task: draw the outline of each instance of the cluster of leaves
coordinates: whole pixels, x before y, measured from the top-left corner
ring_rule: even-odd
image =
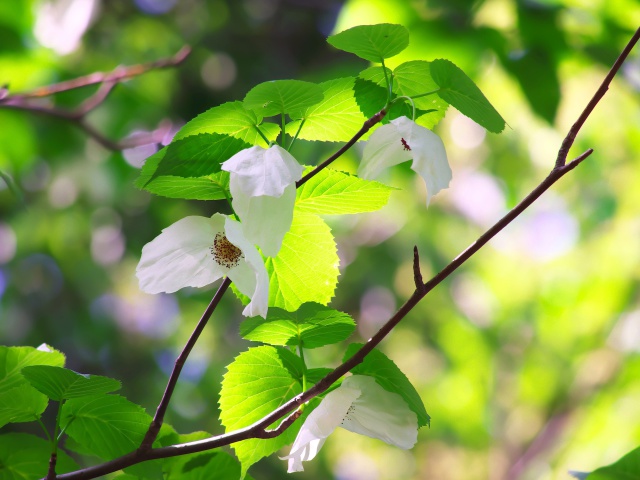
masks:
[[[185,125],[169,145],[147,160],[136,186],[158,195],[174,198],[205,200],[229,199],[229,175],[220,169],[221,163],[245,148],[277,142],[289,149],[297,139],[339,143],[357,138],[366,119],[383,110],[383,123],[403,115],[414,117],[418,123],[431,128],[439,122],[450,104],[492,132],[501,132],[505,122],[475,85],[458,67],[446,60],[407,62],[390,71],[383,62],[408,46],[408,31],[400,25],[359,26],[328,38],[331,45],[382,65],[368,68],[355,77],[339,78],[318,84],[293,80],[266,82],[249,91],[243,101],[230,102],[210,109]],[[336,288],[338,276],[336,246],[330,230],[320,215],[352,214],[375,211],[386,204],[393,188],[326,167],[299,187],[292,226],[277,257],[264,259],[271,280],[268,318],[251,318],[242,323],[241,336],[263,344],[241,353],[227,368],[220,395],[220,420],[229,433],[259,420],[325,376],[331,369],[306,367],[302,351],[346,340],[356,327],[351,316],[327,307]],[[21,434],[5,434],[0,441],[24,446],[19,450],[5,448],[0,469],[29,478],[45,475],[50,454],[58,452],[58,473],[76,469],[75,463],[57,448],[64,432],[66,449],[107,461],[137,449],[152,420],[142,407],[112,393],[120,388],[119,381],[103,377],[80,374],[64,368],[64,355],[44,346],[40,348],[2,348],[0,396],[7,399],[0,413],[4,423],[38,421],[50,401],[57,402],[56,422],[48,441]],[[225,453],[202,453],[176,459],[157,460],[125,469],[126,477],[155,478],[163,471],[166,478],[186,478],[216,474],[216,478],[239,478],[254,463],[294,440],[301,420],[274,439],[246,439],[232,445],[240,463]],[[375,350],[352,372],[373,377],[385,389],[399,394],[416,414],[420,427],[431,421],[417,392],[397,366],[381,352]],[[180,436],[166,423],[153,446],[161,446],[205,438],[210,435],[203,432]],[[343,359],[351,357],[362,345],[352,343]],[[21,454],[41,459],[24,465]],[[264,120],[275,117],[279,123]]]

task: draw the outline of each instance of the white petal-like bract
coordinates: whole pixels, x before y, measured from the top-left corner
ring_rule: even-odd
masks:
[[[378,384],[373,377],[359,375],[355,375],[345,379],[342,383],[344,387],[358,388],[362,394],[356,399],[341,425],[345,429],[353,432],[382,440],[387,443],[403,449],[411,449],[417,441],[417,433],[418,429],[417,416],[408,406],[406,402],[399,394],[387,391]]]
[[[372,376],[354,375],[345,379],[339,387],[326,395],[318,407],[306,419],[299,432],[288,456],[281,459],[288,459],[288,473],[304,470],[301,462],[310,460],[314,458],[328,436],[339,426],[356,433],[383,440],[387,443],[405,449],[412,448],[416,443],[418,430],[417,415],[410,410],[405,400],[398,394],[387,391],[377,384]]]
[[[211,217],[189,216],[178,221],[163,230],[160,235],[143,247],[141,258],[136,271],[141,289],[148,293],[171,293],[185,287],[203,287],[226,275],[233,281],[241,292],[252,299],[242,313],[246,316],[261,316],[266,318],[269,292],[269,278],[261,256],[255,246],[245,238],[240,223],[222,214],[215,214]]]
[[[288,459],[288,473],[303,471],[302,461],[307,461],[313,459],[322,446],[325,440],[342,422],[352,404],[361,393],[358,389],[341,386],[327,394],[320,404],[309,414],[301,428],[291,449],[290,454],[282,459]]]
[[[188,216],[163,229],[160,235],[143,247],[140,261],[136,270],[136,275],[139,280],[140,288],[147,293],[171,293],[185,287],[200,287],[205,286],[224,276],[228,273],[228,269],[214,261],[210,249],[216,235],[224,231],[225,216],[217,214],[210,218],[198,216]]]
[[[245,237],[259,247],[266,256],[276,256],[281,246],[284,236],[289,230],[291,226],[295,201],[295,182],[301,178],[303,167],[285,150],[279,146],[275,145],[267,149],[256,146],[241,151],[222,164],[222,169],[230,172],[230,187],[233,209],[240,219]]]
[[[427,206],[431,197],[441,190],[448,187],[452,174],[447,158],[443,142],[437,135],[430,130],[417,124],[405,116],[394,119],[389,123],[378,128],[370,137],[364,149],[362,160],[358,169],[358,176],[367,179],[376,179],[383,170],[409,160],[413,160],[411,168],[424,179],[427,189]]]

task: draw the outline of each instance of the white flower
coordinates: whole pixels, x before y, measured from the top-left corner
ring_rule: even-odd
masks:
[[[256,248],[244,237],[240,223],[222,214],[216,214],[211,217],[191,216],[183,218],[163,230],[161,234],[143,247],[141,258],[136,271],[141,289],[147,293],[174,292],[187,286],[200,287],[207,285],[227,275],[241,292],[252,300],[243,311],[244,316],[259,316],[266,317],[267,311],[269,280],[262,258]]]
[[[418,427],[416,414],[410,410],[404,399],[398,394],[387,391],[377,384],[373,377],[358,375],[354,375],[345,379],[339,387],[326,395],[318,407],[309,414],[299,432],[288,456],[281,459],[288,459],[288,473],[303,471],[302,462],[313,459],[322,446],[326,438],[339,426],[353,432],[382,440],[389,444],[405,449],[411,449],[416,444]]]
[[[264,254],[272,257],[278,254],[284,236],[291,226],[296,195],[295,182],[301,178],[303,167],[285,150],[279,146],[275,145],[267,149],[256,146],[241,151],[222,164],[222,169],[230,172],[230,188],[233,208],[241,221],[244,233],[247,239],[259,246]]]
[[[448,187],[452,174],[447,158],[443,142],[437,135],[428,129],[417,124],[405,116],[394,119],[389,123],[378,128],[370,137],[364,149],[363,158],[358,170],[358,176],[367,179],[375,179],[382,170],[409,160],[413,160],[411,168],[424,179],[427,189],[427,207],[431,197],[443,189]]]

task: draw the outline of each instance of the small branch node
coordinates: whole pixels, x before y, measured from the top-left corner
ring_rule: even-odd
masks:
[[[420,263],[419,254],[417,246],[414,246],[413,270],[414,274],[414,281],[416,288],[417,292],[422,292],[426,290],[426,287],[424,283],[420,268]]]
[[[277,428],[270,430],[265,429],[260,431],[257,435],[258,437],[263,439],[274,438],[278,436],[284,432],[288,428],[300,417],[302,413],[302,409],[297,409],[284,420],[281,423]]]

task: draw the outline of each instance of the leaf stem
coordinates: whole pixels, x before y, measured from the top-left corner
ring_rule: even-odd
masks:
[[[443,89],[439,88],[438,89],[428,92],[412,96],[413,99],[424,97],[429,95],[436,94]]]
[[[262,139],[263,139],[267,146],[268,148],[271,144],[271,143],[259,127],[259,125],[254,125],[254,127]]]
[[[381,59],[381,62],[384,76],[387,87],[388,98],[388,102],[390,102],[392,98],[392,80],[390,83],[390,80],[387,74],[387,69],[384,62],[384,59]]]
[[[290,151],[294,143],[297,139],[302,128],[306,120],[307,119],[302,119],[297,131],[294,137],[288,147],[287,151]]]
[[[399,96],[391,101],[389,105],[392,105],[401,100],[406,100],[411,103],[412,109],[412,120],[415,121],[416,111],[415,102],[414,104],[413,98],[412,98],[408,96]]]
[[[286,137],[286,131],[285,114],[283,111],[281,114],[281,126],[282,130],[281,135],[282,135],[281,140],[281,147],[285,149]]]

